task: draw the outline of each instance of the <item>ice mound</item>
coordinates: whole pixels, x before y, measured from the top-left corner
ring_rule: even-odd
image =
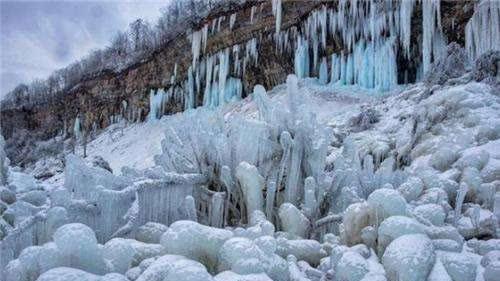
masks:
[[[420,234],[410,234],[401,236],[393,241],[387,248],[382,258],[382,263],[385,269],[389,281],[407,280],[408,281],[422,281],[426,280],[435,262],[435,256],[434,247],[430,239],[424,235]]]
[[[230,239],[234,234],[230,231],[207,226],[191,221],[178,221],[170,225],[167,231],[162,235],[160,243],[165,249],[165,253],[176,255],[182,255],[188,258],[193,259],[202,263],[210,269],[216,268],[218,261],[218,252],[226,240]]]
[[[182,256],[174,255],[166,255],[161,257],[160,257],[151,263],[137,279],[137,281],[175,281],[179,280],[192,281],[211,281],[215,279],[207,272],[205,267],[200,263],[186,258]]]

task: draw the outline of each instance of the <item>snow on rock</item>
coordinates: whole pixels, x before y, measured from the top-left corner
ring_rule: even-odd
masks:
[[[106,270],[105,264],[101,254],[101,250],[98,244],[94,231],[87,226],[79,223],[73,223],[64,225],[57,229],[53,236],[55,244],[56,244],[63,257],[67,258],[66,262],[69,266],[87,271],[96,274],[103,274]]]
[[[413,211],[413,215],[424,220],[429,222],[434,225],[439,226],[443,225],[446,217],[443,207],[437,204],[423,204],[425,205],[420,205],[416,207]]]
[[[273,238],[266,241],[262,241],[255,243],[249,239],[245,238],[237,237],[227,240],[222,246],[219,251],[219,260],[218,271],[223,271],[230,270],[239,274],[256,274],[264,272],[265,273],[274,280],[287,280],[288,272],[285,260],[274,253],[277,244],[273,242]]]
[[[337,278],[340,280],[351,281],[359,281],[363,279],[363,278],[369,270],[367,261],[359,254],[353,251],[349,251],[344,253],[337,264],[336,267]]]
[[[386,271],[388,280],[393,281],[405,280],[408,281],[425,281],[427,278],[435,262],[435,254],[432,242],[429,238],[421,234],[410,234],[401,236],[392,242],[387,248],[382,258],[382,263]]]
[[[205,267],[200,263],[178,255],[165,255],[152,262],[137,279],[137,281],[175,281],[179,280],[192,281],[211,281],[215,279],[207,272]]]
[[[392,216],[396,216],[400,215],[404,216],[407,215],[407,206],[406,201],[399,193],[399,192],[393,189],[381,188],[371,193],[367,200],[369,206],[373,208],[377,219],[377,222],[380,223],[386,218]]]
[[[224,243],[234,235],[231,231],[207,226],[191,221],[177,221],[170,225],[167,231],[162,236],[160,242],[165,249],[165,253],[176,255],[182,255],[188,258],[193,259],[202,263],[209,268],[216,268],[218,261],[218,252]]]
[[[135,236],[135,239],[142,242],[156,244],[160,243],[161,235],[162,237],[163,233],[167,231],[168,227],[159,223],[149,222],[144,225],[139,227]]]
[[[111,271],[123,274],[129,269],[132,263],[135,253],[134,249],[126,239],[120,238],[114,238],[104,244],[102,251],[103,258],[111,265]]]
[[[382,256],[388,246],[396,239],[401,236],[411,234],[424,234],[425,230],[424,226],[419,223],[419,222],[412,218],[401,216],[391,216],[382,222],[378,230],[378,250],[379,256]]]

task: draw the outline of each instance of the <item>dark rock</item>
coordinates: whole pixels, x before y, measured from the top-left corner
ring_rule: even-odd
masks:
[[[447,46],[446,55],[434,63],[430,71],[426,75],[425,82],[432,85],[435,84],[443,84],[450,79],[457,78],[465,74],[466,73],[466,69],[469,65],[469,60],[466,52],[461,46],[454,42],[452,42]]]
[[[113,172],[109,164],[105,159],[100,156],[94,156],[91,163],[92,163],[92,166],[97,167],[99,167],[109,171],[109,172],[113,173]]]
[[[14,203],[16,200],[16,194],[12,191],[11,190],[4,187],[0,187],[0,200],[4,202],[9,205]]]
[[[361,113],[354,117],[350,119],[350,126],[353,127],[353,131],[357,132],[366,130],[372,127],[372,124],[374,124],[378,122],[380,117],[380,113],[375,110],[371,108],[370,108],[363,110]]]
[[[473,70],[473,79],[477,81],[481,81],[492,84],[500,84],[500,51],[489,51],[480,56],[475,62]]]

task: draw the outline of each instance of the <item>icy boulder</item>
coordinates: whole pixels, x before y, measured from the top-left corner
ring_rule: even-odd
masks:
[[[68,261],[61,254],[57,247],[54,243],[48,243],[42,246],[32,246],[24,249],[16,260],[9,262],[5,269],[5,278],[9,281],[34,281],[42,273],[53,268],[65,265]]]
[[[248,215],[249,214],[256,210],[263,211],[263,191],[265,182],[263,177],[259,173],[256,167],[246,162],[241,162],[237,167],[235,173],[236,177],[240,183],[243,194],[245,201]]]
[[[445,147],[440,147],[436,152],[431,155],[430,159],[430,163],[432,167],[440,171],[445,171],[449,169],[454,162],[458,159],[459,155],[459,153],[454,149],[444,146]]]
[[[447,252],[438,252],[437,256],[441,261],[445,268],[447,272],[454,281],[462,281],[475,280],[476,276],[476,269],[478,265],[479,261],[478,259],[473,257],[470,253],[465,252],[461,253]]]
[[[16,192],[20,193],[22,192],[26,192],[37,189],[37,185],[36,181],[34,177],[28,174],[21,172],[14,171],[10,171],[9,174],[9,180],[10,185],[15,186],[15,188]]]
[[[481,81],[486,80],[486,82],[496,83],[498,84],[500,58],[500,51],[489,51],[480,56],[475,62],[473,70],[473,78],[477,81]]]
[[[167,254],[182,255],[188,258],[193,259],[202,263],[206,266],[211,269],[215,268],[218,263],[217,255],[219,250],[225,242],[233,236],[232,232],[228,230],[220,229],[202,225],[192,221],[177,221],[170,225],[168,229],[162,236],[160,242]]]
[[[382,259],[382,263],[384,267],[389,281],[398,281],[402,280],[409,281],[426,281],[435,261],[435,257],[434,248],[431,240],[423,234],[411,234],[402,236],[393,241],[387,248]]]
[[[204,266],[200,263],[186,258],[182,256],[172,255],[165,255],[152,262],[137,279],[137,281],[176,281],[180,280],[189,281],[213,281],[213,277],[209,274]]]
[[[136,239],[139,241],[146,243],[151,243],[156,244],[160,242],[161,237],[163,233],[167,231],[168,227],[162,224],[153,222],[149,222],[144,225],[139,227],[136,234]]]
[[[443,209],[443,207],[437,204],[426,204],[418,206],[413,210],[413,214],[417,217],[429,222],[434,225],[439,226],[443,225],[446,217],[446,215]]]
[[[457,78],[465,74],[469,61],[466,51],[458,44],[456,42],[452,42],[447,46],[446,50],[446,54],[442,55],[438,60],[434,62],[431,69],[426,73],[425,80],[428,83],[432,85],[437,84],[443,84],[448,80],[453,78]]]
[[[285,259],[289,255],[293,255],[299,260],[303,260],[307,262],[312,265],[317,265],[320,263],[321,259],[327,256],[326,252],[318,241],[314,240],[299,239],[297,240],[289,240],[281,237],[277,239],[277,248],[276,253]]]
[[[495,261],[486,266],[483,275],[483,277],[485,281],[496,281],[500,275],[500,261]]]
[[[421,194],[424,188],[424,184],[422,180],[420,178],[416,177],[409,177],[406,182],[405,182],[399,186],[398,190],[401,194],[406,200],[408,202],[410,202],[417,199]]]
[[[358,281],[362,280],[364,276],[368,273],[369,269],[367,261],[358,253],[354,251],[346,251],[342,256],[336,266],[336,275],[338,280],[353,281]]]
[[[88,226],[78,223],[72,223],[61,226],[53,235],[54,241],[64,258],[67,259],[67,265],[76,268],[81,269],[94,274],[103,274],[107,270],[101,254],[101,250],[98,246],[97,240],[94,232]]]
[[[368,197],[367,201],[370,207],[374,209],[378,224],[379,224],[386,218],[392,216],[407,215],[407,205],[406,201],[399,193],[399,192],[393,189],[383,188],[376,190]]]
[[[50,270],[41,275],[36,281],[129,281],[126,277],[120,274],[114,273],[107,274],[103,276],[95,275],[78,269],[63,267],[59,267]]]
[[[239,274],[256,274],[264,272],[274,280],[287,280],[288,272],[286,266],[286,261],[274,253],[276,247],[276,243],[272,237],[264,240],[260,238],[261,241],[256,243],[246,238],[237,237],[226,241],[219,251],[219,260],[218,271],[230,270]]]
[[[133,247],[128,243],[127,239],[119,238],[114,238],[107,242],[104,246],[102,250],[103,256],[111,266],[110,271],[124,274],[128,270],[132,263],[135,253],[136,253]]]
[[[392,216],[383,221],[378,229],[378,249],[379,256],[382,256],[387,247],[392,241],[401,236],[409,234],[424,234],[425,230],[424,226],[412,218],[401,216]]]
[[[296,208],[293,204],[289,203],[285,203],[280,206],[278,214],[284,231],[296,235],[300,237],[307,238],[308,232],[309,234],[310,223],[309,219]]]

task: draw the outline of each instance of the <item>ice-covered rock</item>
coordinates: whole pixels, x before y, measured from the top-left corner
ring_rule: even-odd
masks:
[[[16,196],[15,192],[6,187],[0,186],[0,200],[4,202],[9,205],[14,203],[16,200],[17,199]]]
[[[386,218],[393,216],[403,216],[407,215],[407,204],[405,200],[399,193],[399,192],[393,189],[382,188],[377,190],[376,190],[368,197],[367,201],[369,206],[374,209],[375,215],[377,219],[377,223],[379,224]]]
[[[12,171],[12,169],[9,173],[9,177],[8,181],[10,185],[15,186],[16,193],[17,192],[26,192],[37,189],[39,187],[38,186],[34,177],[28,174],[22,172]]]
[[[64,225],[57,229],[53,236],[55,244],[56,244],[62,255],[66,260],[67,265],[76,268],[81,269],[96,274],[102,274],[106,272],[105,264],[94,232],[88,226],[78,223],[72,223]]]
[[[315,240],[306,240],[302,239],[296,240],[290,240],[283,238],[277,238],[277,248],[276,253],[285,259],[289,255],[295,256],[298,260],[302,260],[307,261],[310,265],[315,265],[319,264],[321,259],[325,257],[328,254],[322,248],[320,243]]]
[[[367,261],[358,253],[354,251],[348,251],[343,254],[335,268],[338,280],[353,281],[358,281],[362,280],[364,276],[368,273],[369,269]]]
[[[274,280],[287,280],[288,271],[286,267],[286,261],[274,253],[276,246],[270,239],[263,239],[261,238],[259,242],[255,243],[249,239],[237,237],[230,239],[223,244],[219,251],[219,260],[218,271],[230,270],[240,274],[256,274],[264,272]]]
[[[165,253],[176,255],[182,255],[188,258],[193,259],[202,263],[210,269],[216,268],[218,261],[218,252],[224,243],[234,235],[231,231],[202,225],[192,221],[177,221],[170,225],[167,231],[162,235],[160,243],[165,249]]]
[[[186,258],[182,256],[174,255],[165,255],[152,262],[137,279],[137,281],[176,281],[180,280],[191,281],[212,281],[213,277],[209,274],[204,266],[200,263]]]
[[[162,224],[153,222],[149,222],[144,225],[139,227],[137,231],[136,236],[135,238],[139,241],[147,243],[151,243],[156,244],[160,243],[161,236],[162,236],[165,231],[167,231],[168,227]]]
[[[130,267],[132,263],[135,253],[134,248],[128,243],[127,239],[119,238],[114,238],[109,241],[103,246],[102,251],[103,258],[107,260],[110,263],[111,267],[110,271],[119,273],[124,274]]]
[[[406,182],[405,182],[399,186],[398,190],[401,194],[406,200],[408,202],[410,202],[417,199],[421,194],[424,188],[424,185],[421,179],[417,177],[409,177]]]
[[[441,252],[438,252],[437,258],[441,261],[445,268],[447,272],[453,280],[458,281],[462,281],[475,280],[476,276],[476,271],[479,260],[476,258],[471,257],[471,254],[467,253]]]
[[[45,191],[41,190],[31,190],[33,191],[26,192],[19,196],[19,200],[21,200],[29,203],[35,206],[41,206],[45,204],[47,200],[47,194]]]
[[[493,281],[497,280],[500,275],[500,261],[495,261],[486,266],[484,270],[483,277],[485,281]]]
[[[437,84],[442,84],[450,79],[457,78],[466,73],[466,69],[469,65],[469,59],[465,50],[456,42],[451,42],[446,48],[443,53],[444,53],[438,60],[434,62],[431,69],[426,73],[425,80],[428,83],[432,85]]]
[[[378,229],[378,247],[377,249],[379,256],[382,256],[386,249],[389,244],[393,241],[399,237],[404,235],[413,234],[424,234],[425,230],[424,226],[414,219],[412,218],[401,216],[392,216],[383,221]]]
[[[443,225],[446,217],[446,215],[443,209],[443,207],[437,204],[426,204],[418,206],[413,210],[413,214],[418,217],[427,221],[434,225],[439,226]]]
[[[420,234],[410,234],[401,236],[394,240],[387,248],[382,258],[382,263],[386,271],[387,277],[389,281],[397,281],[401,280],[410,281],[425,281],[427,278],[435,262],[435,256],[434,247],[431,240],[427,236]]]

